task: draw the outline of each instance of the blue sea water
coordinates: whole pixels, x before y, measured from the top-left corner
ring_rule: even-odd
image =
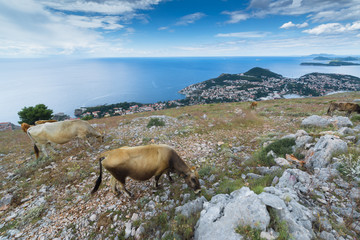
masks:
[[[15,123],[19,120],[17,114],[23,107],[34,106],[42,102],[55,112],[63,112],[72,116],[75,108],[128,101],[134,101],[144,103],[149,103],[184,98],[177,91],[189,85],[219,76],[222,73],[240,73],[245,72],[254,67],[263,67],[287,77],[295,78],[311,72],[336,73],[348,74],[360,77],[360,66],[325,67],[321,66],[301,66],[300,62],[311,61],[313,57],[190,57],[186,58],[113,58],[91,59],[66,59],[62,58],[42,59],[0,59],[0,122],[9,121]]]

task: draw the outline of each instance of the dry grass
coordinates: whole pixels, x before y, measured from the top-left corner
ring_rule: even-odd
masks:
[[[169,143],[176,147],[179,154],[189,163],[205,157],[207,162],[200,163],[200,174],[207,177],[218,172],[222,172],[216,176],[217,181],[222,176],[234,177],[234,181],[224,182],[221,188],[228,189],[241,186],[242,182],[236,182],[236,178],[240,175],[243,167],[244,156],[249,156],[260,147],[261,137],[271,134],[277,135],[295,133],[304,117],[314,114],[322,115],[326,113],[330,101],[352,101],[360,98],[360,93],[345,93],[324,97],[286,100],[282,99],[258,102],[258,107],[250,111],[248,102],[238,103],[211,104],[191,106],[137,114],[90,120],[90,124],[106,124],[99,129],[107,135],[106,143],[101,145],[97,142],[91,142],[92,149],[83,144],[77,148],[72,142],[58,147],[60,154],[54,155],[49,159],[43,159],[38,162],[35,161],[32,144],[27,135],[20,130],[9,132],[0,132],[0,153],[6,155],[0,158],[0,189],[9,189],[13,187],[13,182],[7,179],[9,173],[17,173],[16,179],[19,199],[27,196],[34,189],[38,189],[44,184],[48,186],[55,186],[59,191],[59,195],[53,196],[51,201],[56,203],[59,210],[73,200],[73,194],[63,194],[69,185],[74,186],[80,184],[95,171],[97,176],[98,164],[96,160],[99,150],[105,150],[103,146],[119,147],[120,143],[113,142],[116,138],[116,134],[108,135],[118,128],[120,122],[131,129],[131,121],[136,118],[154,115],[164,115],[174,117],[180,120],[188,120],[192,122],[191,130],[181,136],[172,134],[176,129],[170,128],[166,130],[167,138],[159,138],[156,143]],[[213,146],[214,152],[203,157],[199,147],[202,143]],[[226,146],[229,150],[231,146],[244,146],[243,150],[231,156],[224,150]],[[181,185],[173,185],[171,188],[172,198],[177,199],[181,191]],[[230,158],[234,158],[234,168],[232,174],[228,173],[227,163]],[[122,139],[123,143],[131,142],[133,144],[137,144],[136,140],[131,140],[133,136],[127,136]],[[181,233],[186,238],[191,235],[191,224],[188,225],[187,232]],[[110,223],[108,219],[104,217],[102,225],[97,226],[106,228]],[[140,199],[147,197],[146,193],[139,190],[137,194]],[[163,230],[170,228],[172,224],[167,224]],[[91,189],[93,182],[89,182],[91,186],[84,191]],[[218,146],[218,142],[224,142],[222,146]],[[150,184],[150,181],[139,185]],[[140,135],[140,139],[148,137]]]

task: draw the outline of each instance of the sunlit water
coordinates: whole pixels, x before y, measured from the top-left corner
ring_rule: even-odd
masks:
[[[202,58],[123,58],[78,60],[70,59],[0,59],[0,122],[9,121],[15,123],[19,120],[17,113],[25,106],[34,106],[42,102],[55,112],[63,112],[72,116],[75,108],[83,106],[93,106],[101,104],[108,104],[126,101],[134,101],[144,103],[149,103],[184,98],[177,92],[188,85],[219,76],[222,73],[240,73],[245,72],[254,67],[263,67],[287,77],[295,78],[311,72],[334,73],[348,74],[360,77],[360,66],[323,67],[317,66],[300,66],[301,62],[313,60],[308,57],[225,57]]]

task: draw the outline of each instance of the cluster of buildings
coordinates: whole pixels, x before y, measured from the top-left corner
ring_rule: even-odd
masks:
[[[0,122],[0,131],[11,131],[17,129],[21,128],[20,127],[15,125],[10,122]]]
[[[83,118],[89,116],[90,116],[94,118],[98,118],[114,116],[118,116],[132,114],[136,113],[153,111],[162,110],[170,107],[183,105],[182,104],[175,100],[170,101],[154,103],[152,104],[137,104],[133,105],[128,108],[115,107],[105,110],[107,111],[101,110],[101,106],[99,106],[99,110],[92,111],[88,111],[87,107],[83,107],[79,109],[75,109],[75,116],[80,116],[78,117]],[[91,109],[96,109],[96,107],[91,107]]]
[[[244,79],[216,81],[210,79],[210,84],[205,82],[191,85],[181,90],[180,93],[186,95],[186,97],[202,102],[214,102],[266,100],[286,97],[283,95],[310,96],[319,96],[338,91],[360,91],[360,79],[356,77],[348,75],[312,73],[303,76],[299,78],[271,77],[263,76],[257,77],[241,75]]]

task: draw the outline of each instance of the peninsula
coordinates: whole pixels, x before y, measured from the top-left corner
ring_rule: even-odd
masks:
[[[304,97],[311,96],[321,96],[331,92],[342,91],[360,91],[360,78],[349,75],[335,74],[313,73],[307,74],[299,78],[289,78],[262,68],[256,67],[244,73],[236,74],[222,74],[216,78],[211,79],[191,85],[179,91],[179,93],[185,95],[183,99],[147,104],[138,103],[134,102],[130,103],[121,103],[76,109],[75,116],[82,118],[84,117],[97,118],[119,115],[133,114],[139,112],[153,111],[182,106],[210,103],[266,100],[278,98],[286,98],[290,95],[295,95]]]

